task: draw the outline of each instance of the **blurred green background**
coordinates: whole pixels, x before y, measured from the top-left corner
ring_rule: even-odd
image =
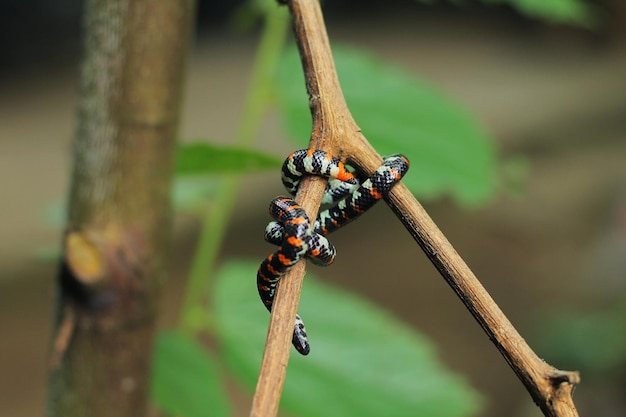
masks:
[[[478,2],[422,4],[414,1],[361,2],[329,0],[324,6],[330,39],[360,47],[429,81],[470,109],[495,140],[501,159],[502,186],[490,204],[469,210],[446,198],[426,202],[427,210],[537,353],[556,367],[582,371],[582,383],[574,393],[581,415],[616,416],[626,415],[626,306],[626,8],[620,0],[597,3],[604,12],[601,27],[591,30],[533,20],[507,7],[488,7]],[[3,196],[0,211],[0,328],[5,336],[0,341],[0,416],[42,416],[45,402],[46,357],[50,342],[54,294],[55,252],[60,239],[57,208],[63,203],[68,185],[80,47],[80,2],[0,2],[0,182]],[[432,339],[444,364],[464,376],[487,399],[483,416],[541,416],[529,396],[469,314],[389,211],[381,204],[347,232],[332,237],[341,254],[334,267],[316,272],[323,280],[355,292],[385,307]],[[232,20],[236,2],[200,1],[197,36],[190,58],[181,127],[182,139],[211,138],[225,143],[232,137],[240,115],[259,32],[238,29]],[[242,190],[241,202],[224,248],[224,258],[234,256],[261,260],[269,251],[261,239],[269,197],[283,192],[276,172],[251,177]],[[174,323],[197,229],[195,218],[180,214],[175,221],[172,270],[164,292],[162,324]],[[258,142],[280,156],[294,149],[284,136],[275,115],[269,115]],[[388,248],[375,262],[355,262],[369,257],[373,240],[384,241]],[[249,397],[238,393],[238,415],[247,415]],[[388,265],[407,274],[389,273]],[[384,275],[385,287],[376,281]]]

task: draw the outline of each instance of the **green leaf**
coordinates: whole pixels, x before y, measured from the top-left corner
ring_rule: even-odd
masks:
[[[213,357],[194,340],[174,332],[166,332],[159,335],[156,344],[152,385],[152,397],[159,407],[170,415],[178,417],[204,417],[208,415],[215,417],[227,417],[231,415],[226,393],[220,381],[217,363]]]
[[[270,169],[280,168],[282,165],[282,159],[266,153],[252,149],[220,146],[203,142],[201,143],[180,144],[176,156],[176,175],[216,174],[229,173],[247,173]]]
[[[597,8],[588,2],[580,0],[482,0],[486,3],[507,3],[514,7],[520,12],[532,18],[537,18],[556,23],[561,23],[577,25],[584,27],[591,28],[595,27],[598,23]]]
[[[480,405],[479,396],[460,378],[444,368],[429,341],[381,309],[359,298],[318,282],[307,276],[304,287],[300,311],[306,323],[312,346],[311,354],[304,358],[292,351],[281,405],[287,412],[303,417],[326,415],[335,417],[350,416],[371,417],[442,416],[451,417],[475,415]],[[214,300],[217,328],[228,365],[251,390],[255,386],[269,319],[269,314],[259,299],[255,286],[256,272],[259,264],[240,261],[226,263],[218,273]]]
[[[372,145],[382,154],[403,153],[411,162],[411,168],[403,181],[414,193],[422,198],[432,199],[443,194],[450,194],[460,203],[475,205],[485,202],[493,193],[495,184],[495,152],[485,132],[468,112],[434,88],[410,74],[354,49],[334,45],[333,50],[340,81],[348,104],[357,122]],[[279,102],[282,107],[287,130],[304,146],[310,135],[311,120],[300,61],[295,49],[291,49],[285,55],[279,75]]]

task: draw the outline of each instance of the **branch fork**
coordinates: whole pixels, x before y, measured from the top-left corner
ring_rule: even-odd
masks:
[[[466,264],[405,185],[399,182],[385,199],[389,206],[490,338],[526,388],[546,417],[578,417],[571,394],[574,387],[581,380],[577,372],[561,371],[547,364],[536,355],[513,326]],[[352,117],[342,93],[337,76],[319,2],[315,0],[289,0],[281,2],[287,4],[292,17],[295,35],[302,62],[312,115],[313,125],[309,147],[324,150],[344,159],[364,174],[370,175],[379,167],[383,160],[368,142]],[[277,413],[291,347],[291,335],[305,269],[304,259],[288,271],[279,284],[274,302],[263,359],[251,410],[250,417],[275,417]],[[311,218],[316,218],[326,183],[324,178],[308,176],[301,183],[296,199]]]

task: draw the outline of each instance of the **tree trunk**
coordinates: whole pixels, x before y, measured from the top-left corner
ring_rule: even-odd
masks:
[[[73,154],[74,161],[69,202],[69,215],[58,279],[59,289],[50,376],[48,415],[61,417],[146,416],[150,367],[159,284],[164,278],[171,212],[169,198],[184,65],[190,37],[194,12],[193,0],[88,0],[85,6],[85,48],[82,66],[77,128]]]

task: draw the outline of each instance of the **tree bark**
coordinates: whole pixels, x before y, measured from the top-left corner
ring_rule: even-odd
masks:
[[[85,6],[85,41],[79,93],[78,119],[73,152],[73,164],[67,226],[58,278],[59,289],[51,361],[47,415],[69,417],[146,416],[150,367],[159,284],[164,277],[171,214],[169,196],[184,67],[191,32],[194,9],[194,0],[89,0]]]

